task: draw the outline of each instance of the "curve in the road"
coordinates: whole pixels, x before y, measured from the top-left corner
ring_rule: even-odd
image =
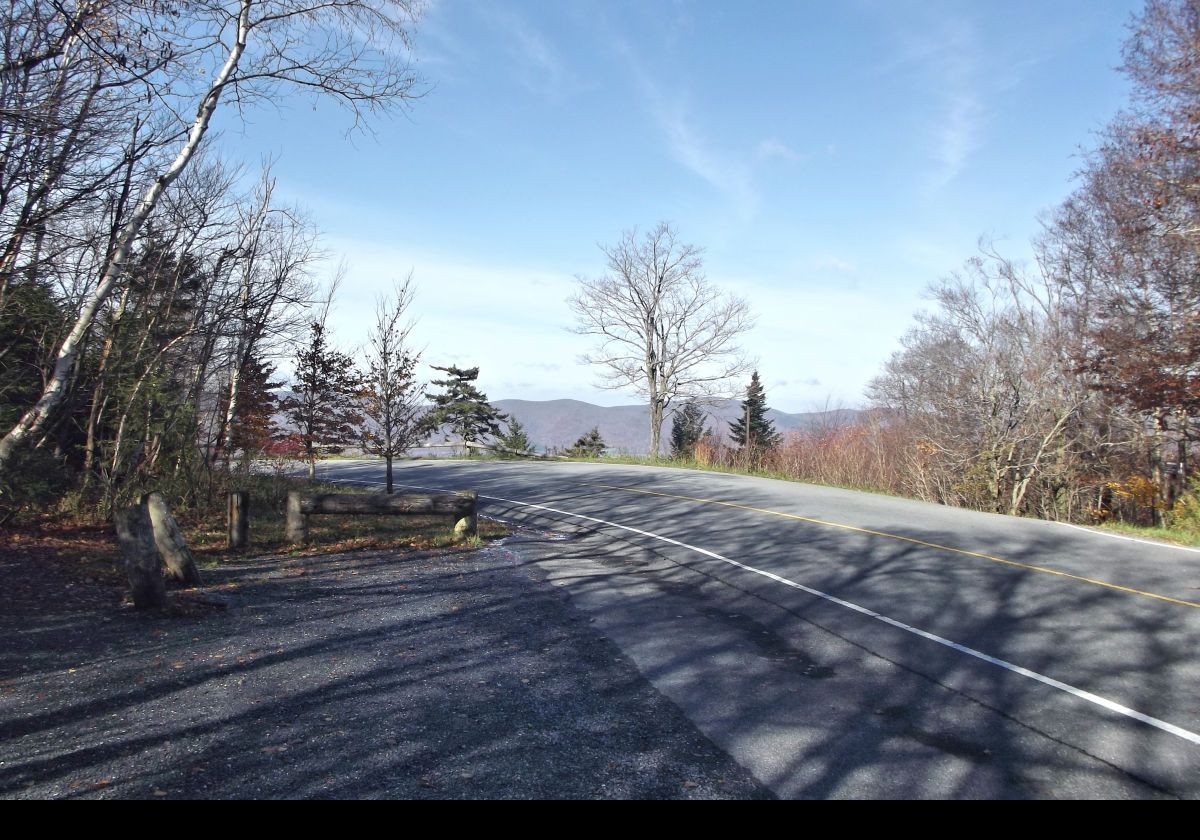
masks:
[[[702,498],[599,483],[589,485],[607,489],[733,508],[758,513],[895,540],[993,562],[1030,571],[1047,574],[1094,585],[1113,590],[1146,597],[1191,608],[1200,608],[1200,603],[1173,597],[1041,566],[1028,564],[987,554],[935,543],[907,536],[779,511],[721,500]]]
[[[586,521],[636,534],[690,551],[803,592],[891,627],[919,637],[1023,677],[1027,678],[1114,713],[1155,728],[1193,744],[1200,745],[1200,734],[1144,713],[1115,701],[911,625],[871,609],[773,573],[738,561],[707,549],[642,529],[600,518],[526,501],[505,498],[480,493],[479,498]],[[1199,604],[1052,570],[894,534],[733,503],[604,484],[592,483],[593,486],[695,502],[720,505],[900,540],[920,545],[1094,584],[1118,591],[1145,596],[1196,608]],[[447,488],[400,484],[394,486],[416,490],[443,491]],[[356,480],[333,479],[344,483],[361,484],[380,484]]]

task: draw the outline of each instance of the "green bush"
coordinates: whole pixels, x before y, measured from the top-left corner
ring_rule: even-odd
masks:
[[[0,523],[7,522],[20,514],[40,512],[57,503],[72,486],[72,473],[48,451],[39,449],[20,449],[15,455],[8,470],[0,474]]]

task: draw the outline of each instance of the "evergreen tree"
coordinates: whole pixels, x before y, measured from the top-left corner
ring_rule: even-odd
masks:
[[[490,404],[486,395],[473,384],[479,375],[479,368],[461,369],[452,365],[446,367],[430,366],[435,370],[447,373],[447,379],[433,380],[431,384],[442,388],[444,393],[425,393],[433,405],[426,416],[424,427],[431,431],[443,430],[446,441],[456,437],[465,443],[481,442],[488,437],[499,437],[501,433],[501,423],[509,418]]]
[[[340,452],[345,446],[360,441],[363,419],[359,404],[362,379],[352,359],[328,345],[323,322],[313,322],[310,329],[310,341],[297,354],[295,361],[295,381],[293,385],[293,395],[283,400],[281,406],[297,433],[297,438],[310,464],[310,480],[315,480],[315,459],[322,448],[331,453]]]
[[[671,455],[673,459],[691,458],[694,454],[695,448],[704,433],[704,414],[698,405],[694,402],[689,401],[678,411],[674,414],[670,439]]]
[[[742,401],[741,417],[730,423],[730,435],[740,450],[760,454],[776,447],[781,441],[781,437],[776,431],[772,422],[766,416],[767,408],[765,393],[760,380],[758,372],[754,371],[746,393],[746,399]]]
[[[273,417],[280,408],[280,399],[274,391],[284,385],[284,381],[274,381],[275,366],[254,353],[247,362],[238,396],[232,440],[234,448],[249,456],[255,456],[270,446],[278,431]]]
[[[515,417],[509,416],[507,433],[498,439],[499,445],[505,448],[517,452],[531,452],[533,448],[532,444],[523,425]],[[511,455],[514,453],[501,453]]]
[[[598,457],[602,455],[607,445],[603,439],[597,427],[594,428],[581,436],[565,454],[576,457]]]

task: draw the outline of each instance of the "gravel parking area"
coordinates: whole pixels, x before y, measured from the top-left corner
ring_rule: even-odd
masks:
[[[0,556],[0,691],[0,798],[769,798],[771,794],[711,743],[639,674],[634,666],[522,558],[521,544],[551,539],[550,535],[520,534],[480,550],[404,554],[372,552],[253,559],[207,571],[204,589],[178,594],[172,614],[140,615],[119,604],[121,592],[102,580],[74,582],[68,600],[44,560]]]

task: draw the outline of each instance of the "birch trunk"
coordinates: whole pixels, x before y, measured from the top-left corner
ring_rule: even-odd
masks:
[[[60,346],[54,368],[39,400],[0,441],[0,475],[6,471],[17,449],[40,432],[65,397],[67,381],[98,310],[116,286],[137,237],[167,188],[175,181],[191,161],[208,129],[224,88],[229,84],[245,51],[249,29],[252,0],[241,0],[235,39],[225,63],[202,99],[185,141],[173,161],[148,187],[120,234],[98,285],[85,302],[70,332]]]

